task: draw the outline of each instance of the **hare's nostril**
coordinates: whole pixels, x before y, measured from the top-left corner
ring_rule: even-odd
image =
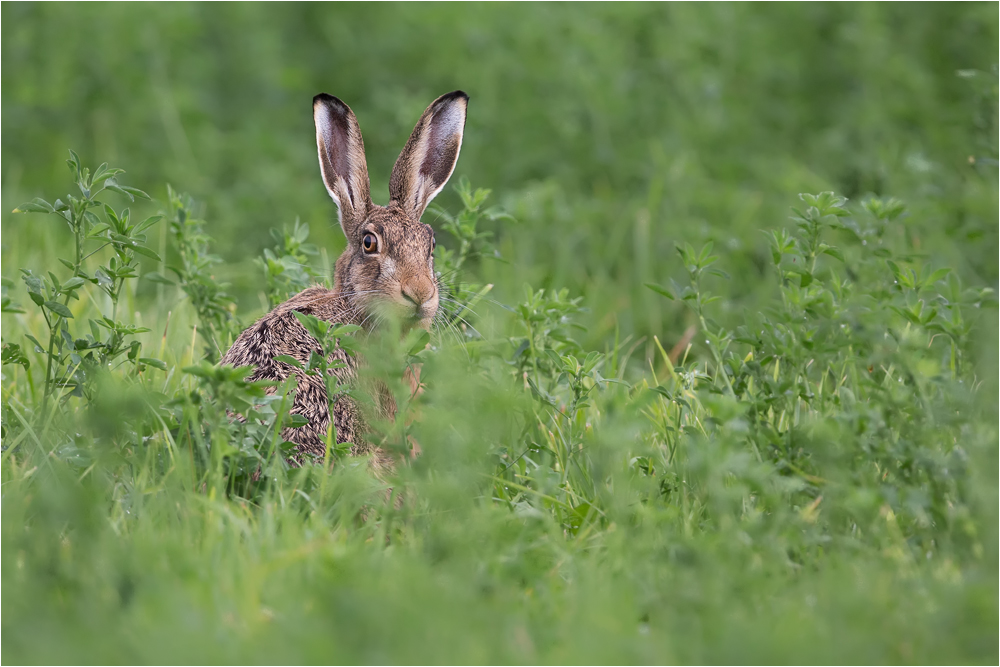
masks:
[[[405,284],[401,286],[401,293],[404,298],[418,308],[428,301],[433,297],[433,285],[425,285],[420,283],[414,284]]]

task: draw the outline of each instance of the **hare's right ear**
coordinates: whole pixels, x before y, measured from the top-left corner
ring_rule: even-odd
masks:
[[[460,152],[466,118],[468,97],[463,91],[455,91],[437,98],[423,113],[392,170],[389,185],[390,201],[396,202],[418,220],[431,200],[441,191],[453,172]]]
[[[370,186],[361,132],[355,116],[348,106],[336,97],[323,93],[314,97],[313,107],[319,162],[327,191],[337,204],[341,227],[350,239],[358,226],[365,220],[371,205]]]

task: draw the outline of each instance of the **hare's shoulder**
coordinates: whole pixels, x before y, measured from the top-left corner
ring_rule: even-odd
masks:
[[[298,311],[312,314],[324,320],[344,309],[343,300],[336,291],[328,289],[319,285],[314,285],[293,296],[273,309],[269,315],[291,315],[292,311]]]
[[[277,356],[288,355],[305,364],[311,353],[320,349],[318,343],[306,330],[295,316],[295,311],[311,314],[326,320],[336,319],[338,313],[344,311],[336,293],[321,286],[316,286],[307,289],[276,307],[242,332],[222,359],[222,363],[234,366],[257,366],[258,372],[254,376],[265,377],[276,377],[285,375],[281,370],[288,367],[273,360]]]

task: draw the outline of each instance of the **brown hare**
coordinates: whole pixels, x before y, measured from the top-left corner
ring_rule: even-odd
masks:
[[[428,329],[438,309],[438,285],[434,268],[434,230],[419,220],[430,201],[441,191],[455,168],[462,142],[468,98],[464,92],[456,91],[437,98],[423,113],[390,173],[388,206],[372,203],[362,135],[354,113],[341,100],[326,94],[317,95],[313,101],[319,163],[325,186],[336,205],[348,246],[336,261],[333,290],[315,285],[290,298],[242,332],[222,359],[222,364],[256,367],[249,378],[282,381],[294,374],[298,383],[291,412],[309,420],[305,426],[283,429],[282,437],[297,444],[293,464],[301,463],[308,455],[323,457],[328,429],[333,422],[338,443],[352,442],[352,455],[372,455],[372,464],[376,472],[393,467],[392,459],[378,447],[365,441],[366,426],[359,404],[343,394],[330,406],[323,378],[307,375],[293,366],[274,360],[281,355],[289,355],[304,365],[319,345],[292,313],[298,311],[332,322],[358,325],[370,331],[380,309],[389,308],[423,328]],[[334,371],[340,384],[352,383],[357,378],[358,360],[337,347],[332,356],[346,365]],[[391,417],[396,409],[391,399],[382,401],[382,412]]]

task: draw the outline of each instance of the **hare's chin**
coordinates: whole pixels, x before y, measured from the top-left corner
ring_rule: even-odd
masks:
[[[436,312],[436,308],[430,308],[423,306],[415,309],[411,306],[408,313],[403,318],[404,328],[409,329],[417,328],[426,330],[430,330]]]
[[[437,304],[416,306],[412,302],[381,299],[374,300],[370,305],[373,310],[384,316],[396,318],[406,329],[415,328],[429,329],[437,310]]]

